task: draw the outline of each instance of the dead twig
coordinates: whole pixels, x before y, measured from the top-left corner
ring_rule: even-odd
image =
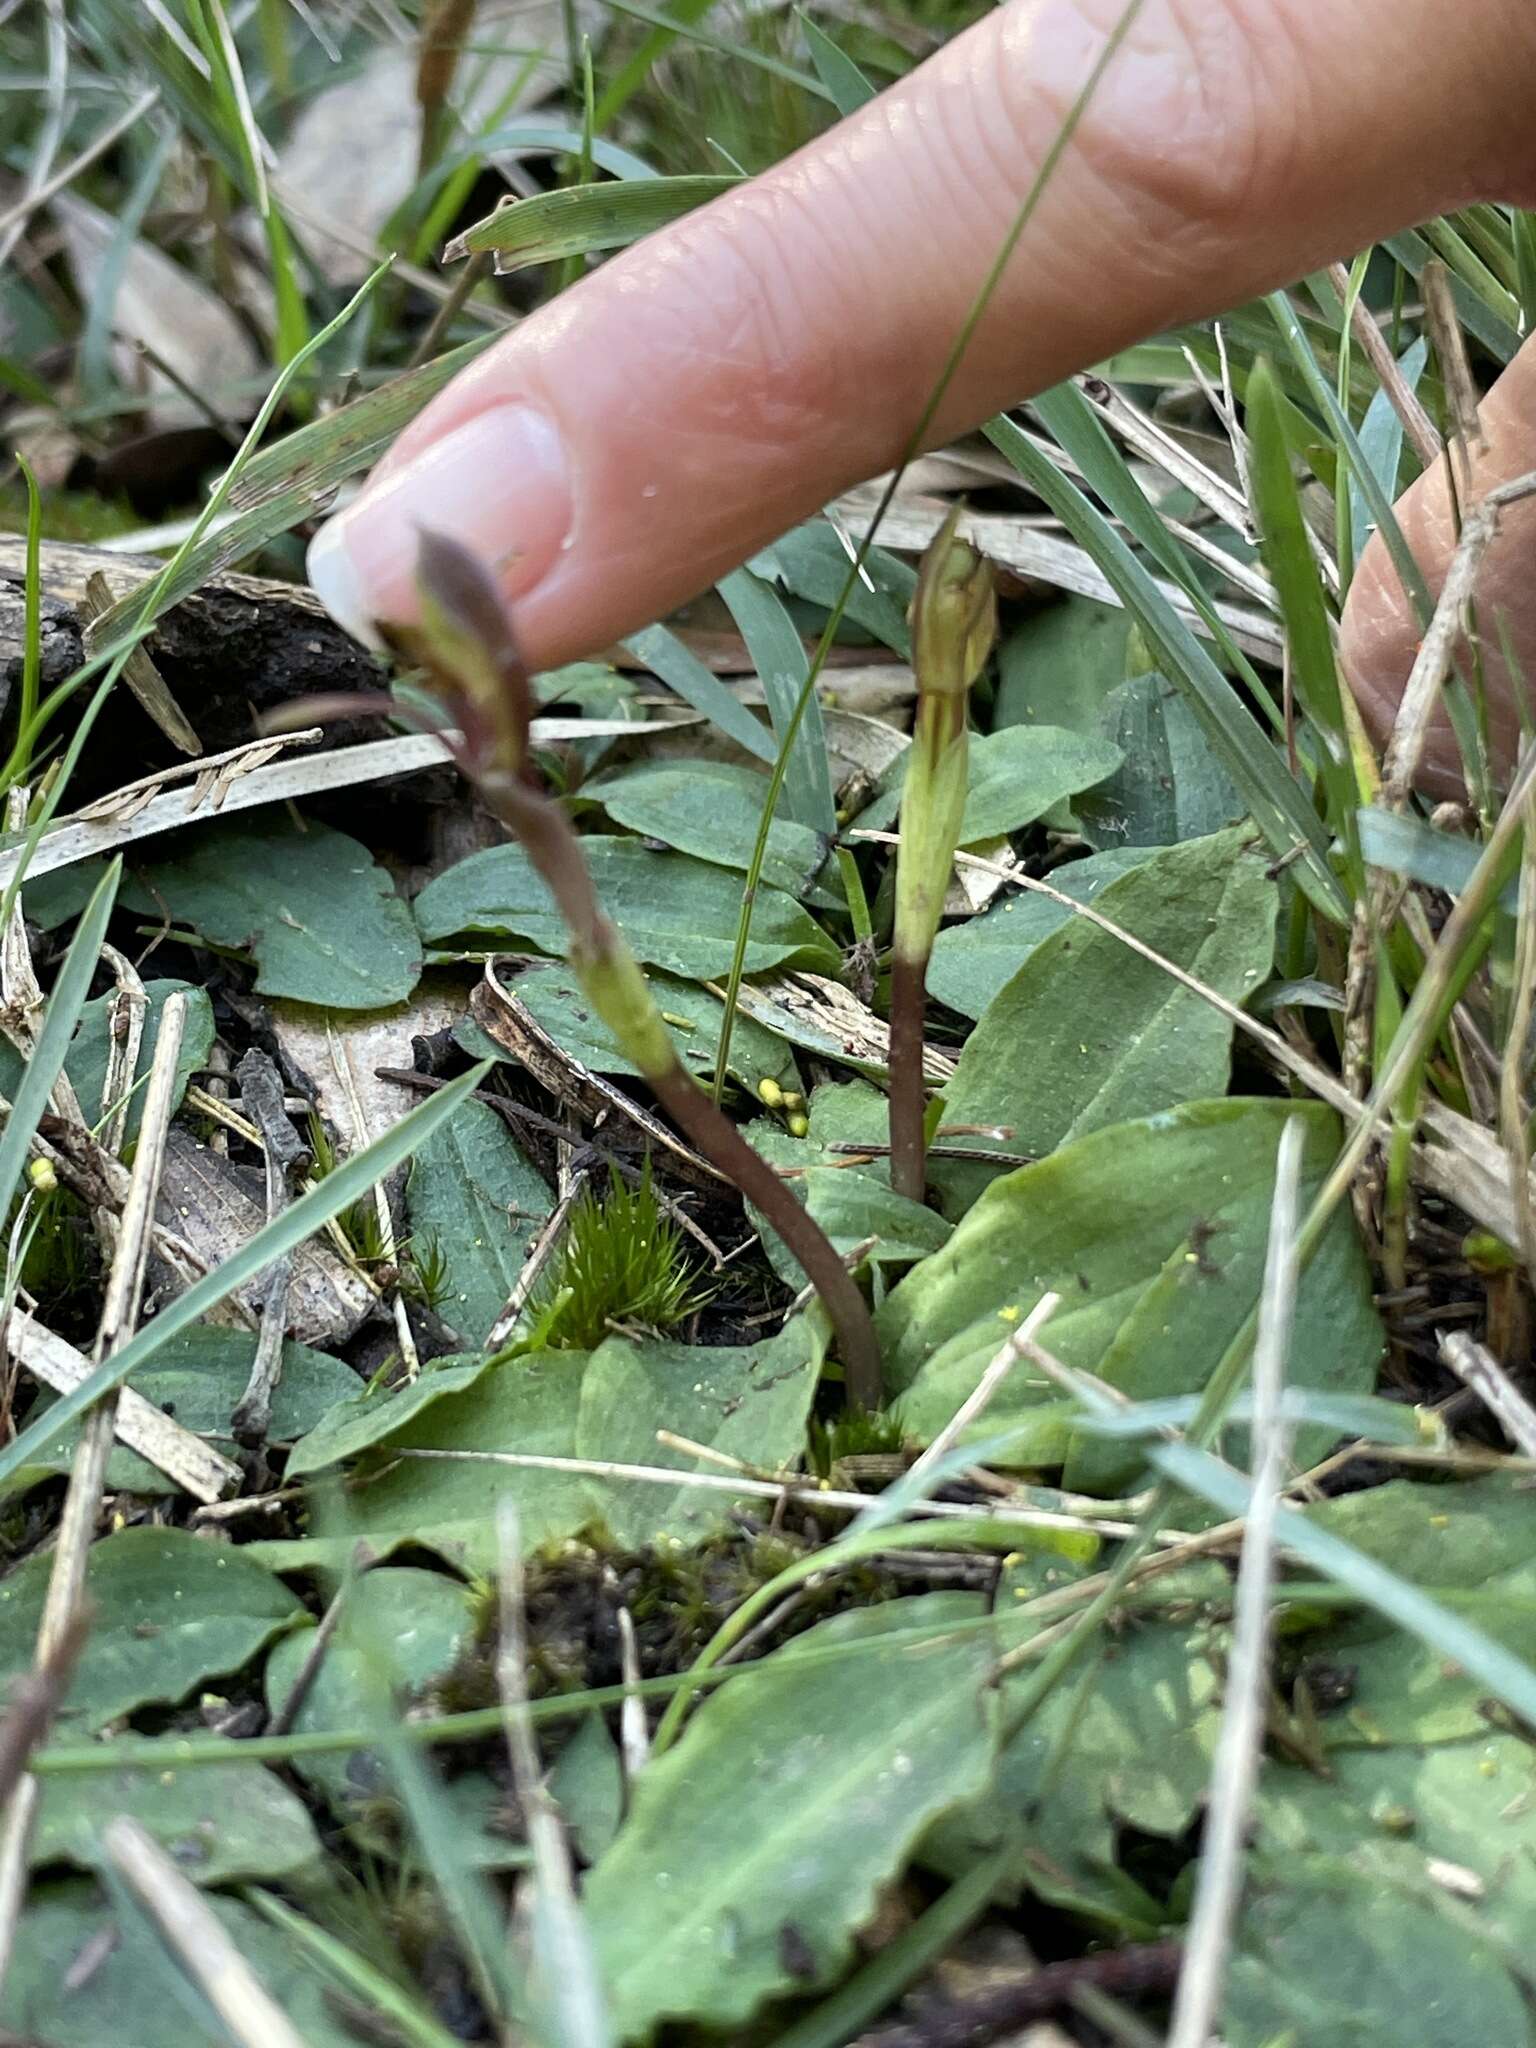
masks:
[[[293,1180],[307,1169],[311,1156],[285,1112],[283,1082],[270,1056],[254,1047],[245,1052],[235,1071],[242,1107],[259,1132],[264,1162],[266,1219],[269,1224],[287,1207]],[[233,1414],[231,1429],[238,1444],[253,1451],[264,1445],[270,1428],[272,1397],[280,1377],[293,1260],[290,1253],[272,1263],[261,1312],[256,1351],[246,1388]]]

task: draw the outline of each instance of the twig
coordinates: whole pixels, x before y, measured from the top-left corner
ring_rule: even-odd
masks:
[[[1254,1482],[1237,1582],[1225,1703],[1185,1951],[1168,2039],[1168,2048],[1205,2048],[1218,2022],[1229,1951],[1243,1880],[1245,1841],[1260,1759],[1267,1691],[1276,1523],[1289,1439],[1281,1408],[1298,1273],[1296,1230],[1303,1134],[1299,1119],[1284,1128],[1277,1154],[1268,1251],[1253,1369],[1252,1451]]]
[[[112,1865],[145,1908],[188,1977],[197,1986],[241,2048],[307,2048],[287,2016],[264,1989],[209,1904],[137,1821],[120,1814],[102,1830],[102,1844]]]
[[[272,1717],[265,1733],[270,1736],[282,1736],[291,1733],[322,1666],[341,1618],[346,1600],[357,1581],[373,1565],[374,1557],[360,1543],[353,1559],[353,1569],[344,1579],[327,1607],[314,1631],[299,1669],[281,1706]]]
[[[6,1807],[24,1778],[29,1757],[42,1742],[67,1691],[90,1628],[86,1616],[78,1614],[50,1647],[49,1655],[16,1679],[7,1692],[4,1717],[0,1719],[0,1808]]]
[[[1167,1941],[1123,1947],[1045,1964],[1029,1973],[994,1982],[970,1997],[949,2000],[926,2010],[910,2022],[876,2030],[861,2037],[860,2048],[972,2048],[1006,2030],[1015,2030],[1072,2004],[1076,1993],[1088,1987],[1124,1998],[1165,1992],[1178,1976],[1182,1955],[1181,1943]]]
[[[28,1887],[30,1864],[30,1845],[40,1794],[39,1780],[30,1774],[21,1776],[8,1803],[0,1811],[0,1988],[4,1985],[14,1947],[15,1936]]]
[[[1536,1459],[1536,1411],[1487,1348],[1463,1332],[1445,1332],[1440,1335],[1438,1348],[1441,1361],[1478,1395],[1525,1457]]]
[[[540,1280],[559,1249],[574,1209],[588,1178],[588,1170],[579,1168],[572,1172],[569,1185],[540,1229],[518,1273],[508,1297],[485,1340],[486,1350],[494,1352],[509,1342]]]
[[[235,1071],[242,1107],[259,1132],[264,1162],[266,1220],[269,1224],[288,1206],[293,1178],[308,1166],[310,1155],[286,1113],[282,1080],[271,1057],[253,1046],[242,1057]],[[264,1446],[270,1427],[272,1397],[280,1377],[292,1268],[292,1253],[273,1261],[261,1310],[256,1350],[247,1384],[233,1414],[231,1426],[236,1442],[248,1450]]]

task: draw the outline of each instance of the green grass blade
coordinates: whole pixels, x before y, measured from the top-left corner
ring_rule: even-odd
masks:
[[[1329,734],[1342,733],[1342,711],[1328,608],[1312,551],[1280,418],[1278,389],[1268,360],[1260,360],[1249,379],[1246,423],[1251,447],[1251,478],[1261,530],[1260,550],[1277,593],[1288,640],[1293,685],[1306,713]]]
[[[1082,471],[1083,480],[1192,601],[1224,660],[1234,668],[1261,702],[1269,699],[1247,656],[1236,645],[1189,558],[1150,504],[1130,467],[1075,383],[1055,387],[1032,402],[1032,410]]]
[[[244,1900],[285,1933],[313,1965],[342,1991],[382,2018],[408,2048],[463,2048],[461,2037],[447,2033],[434,2018],[396,1982],[347,1945],[294,1910],[274,1894],[252,1886],[241,1893]]]
[[[55,984],[34,1049],[28,1060],[0,1141],[0,1220],[8,1217],[25,1167],[30,1145],[64,1062],[96,969],[121,878],[122,864],[118,857],[102,877],[81,916],[75,936]]]
[[[697,712],[757,758],[770,763],[776,758],[776,741],[751,712],[672,632],[660,625],[654,625],[626,639],[623,646]]]
[[[1149,573],[1076,485],[1010,420],[1000,415],[984,431],[1106,574],[1154,650],[1163,671],[1183,689],[1208,736],[1249,805],[1256,823],[1277,856],[1289,854],[1298,842],[1307,849],[1295,870],[1311,901],[1339,921],[1348,915],[1347,899],[1328,863],[1328,837],[1302,787],[1289,775],[1279,754],[1189,628],[1177,617]]]
[[[1519,326],[1522,335],[1529,335],[1536,327],[1536,214],[1524,209],[1517,209],[1512,212],[1511,227],[1521,311]]]
[[[501,273],[628,246],[675,221],[742,182],[730,175],[699,174],[677,177],[619,180],[573,185],[517,201],[490,214],[464,231],[445,251],[447,261],[480,252],[495,252]]]
[[[813,67],[834,103],[840,116],[846,118],[875,98],[876,89],[850,57],[802,10],[796,9],[796,15]]]
[[[690,45],[730,60],[746,63],[817,98],[831,98],[818,79],[767,53],[698,28],[693,22],[681,23],[674,17],[641,4],[641,0],[603,0],[603,4],[620,14],[647,24],[660,31],[671,31]]]
[[[1405,436],[1402,422],[1388,392],[1380,389],[1370,403],[1359,431],[1361,453],[1380,483],[1388,500],[1396,499]],[[1352,474],[1349,479],[1350,518],[1356,562],[1375,526],[1358,481]],[[1428,359],[1428,341],[1420,336],[1403,355],[1398,366],[1408,391],[1418,393]]]
[[[607,128],[633,96],[643,87],[653,68],[685,28],[697,25],[709,12],[715,0],[676,0],[668,28],[654,28],[604,91],[594,113],[594,127],[600,132]]]
[[[1536,1672],[1489,1636],[1350,1544],[1291,1508],[1281,1507],[1276,1514],[1276,1543],[1357,1597],[1362,1602],[1457,1665],[1529,1724],[1536,1720]],[[1189,1445],[1169,1445],[1150,1453],[1153,1461],[1170,1480],[1233,1518],[1247,1513],[1253,1490],[1246,1478],[1214,1456]]]
[[[80,1386],[59,1400],[0,1451],[0,1483],[32,1459],[41,1446],[155,1355],[170,1338],[192,1325],[278,1259],[293,1250],[412,1155],[484,1081],[493,1063],[484,1061],[413,1109],[378,1140],[334,1171],[261,1230],[238,1251],[165,1308],[131,1342],[95,1370]],[[10,1126],[0,1144],[0,1164],[10,1143]],[[84,918],[76,947],[87,932]]]
[[[1279,291],[1268,298],[1269,309],[1312,396],[1360,486],[1377,527],[1423,624],[1427,624],[1433,610],[1423,575],[1402,534],[1393,506],[1360,446],[1359,440],[1329,381],[1323,373],[1288,295]]]
[[[775,734],[782,747],[788,740],[789,752],[783,792],[784,814],[830,836],[837,825],[820,704],[813,691],[801,713],[800,700],[810,683],[810,658],[786,607],[770,586],[744,568],[723,579],[717,587],[739,628],[763,686]]]
[[[1461,323],[1500,363],[1508,363],[1518,351],[1522,339],[1517,326],[1494,309],[1453,270],[1450,281],[1452,297]],[[1426,265],[1438,254],[1421,232],[1409,231],[1387,239],[1383,245],[1417,283]]]

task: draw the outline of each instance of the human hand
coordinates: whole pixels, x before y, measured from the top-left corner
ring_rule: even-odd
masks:
[[[1010,0],[873,104],[773,170],[635,247],[532,316],[449,386],[402,435],[353,505],[318,534],[309,559],[315,588],[345,626],[414,621],[416,531],[423,523],[451,533],[496,568],[531,665],[543,669],[607,646],[692,595],[852,484],[892,466],[908,441],[1017,209],[1122,12],[1125,0]],[[1150,333],[1245,300],[1410,223],[1483,197],[1536,200],[1536,8],[1521,0],[1221,0],[1149,0],[1111,60],[953,379],[928,437],[932,445]],[[1417,622],[1379,545],[1362,559],[1343,625],[1344,668],[1375,726],[1388,725],[1418,638]],[[1511,514],[1479,585],[1526,674],[1536,677],[1535,506]],[[1513,363],[1487,402],[1481,480],[1496,483],[1536,466],[1536,343]],[[1454,543],[1445,478],[1432,471],[1406,496],[1400,516],[1433,589]],[[1507,670],[1488,659],[1495,728],[1507,747],[1518,728]],[[1455,751],[1444,734],[1430,750],[1431,779],[1454,780]]]

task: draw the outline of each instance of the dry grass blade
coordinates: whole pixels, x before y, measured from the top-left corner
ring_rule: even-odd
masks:
[[[1431,417],[1405,379],[1387,343],[1377,319],[1359,294],[1351,294],[1349,273],[1343,264],[1334,264],[1328,273],[1342,303],[1351,304],[1351,330],[1380,386],[1385,391],[1423,467],[1432,468],[1444,451],[1442,439]]]
[[[1253,1364],[1253,1495],[1239,1569],[1223,1719],[1214,1766],[1194,1900],[1169,2036],[1169,2048],[1205,2048],[1218,2023],[1229,1950],[1242,1888],[1245,1842],[1261,1754],[1267,1685],[1277,1514],[1285,1473],[1288,1434],[1280,1409],[1298,1278],[1297,1223],[1302,1131],[1295,1119],[1284,1130],[1278,1150],[1260,1323]]]
[[[595,1956],[576,1894],[573,1863],[559,1812],[547,1789],[528,1710],[525,1587],[519,1519],[511,1499],[503,1495],[497,1507],[500,1639],[495,1672],[504,1709],[510,1766],[533,1859],[532,1883],[520,1892],[516,1912],[525,1921],[530,1942],[532,1991],[547,2016],[547,2037],[556,2048],[607,2048],[613,2037]]]
[[[222,1499],[242,1481],[240,1468],[153,1404],[129,1388],[121,1391],[115,1422],[116,1438],[175,1482],[181,1491],[206,1506]],[[80,1351],[32,1318],[13,1313],[5,1333],[8,1353],[22,1369],[56,1393],[69,1394],[90,1376],[92,1364]]]
[[[92,1361],[95,1366],[118,1353],[131,1338],[136,1327],[167,1135],[176,1100],[176,1070],[185,1028],[187,998],[178,991],[163,1006],[134,1165],[121,1219]],[[75,1623],[82,1607],[87,1558],[114,1434],[119,1397],[115,1389],[83,1418],[59,1530],[39,1640],[39,1661],[45,1664]]]
[[[31,881],[82,860],[188,824],[337,789],[348,788],[441,765],[450,759],[445,743],[433,735],[412,734],[280,761],[271,760],[281,746],[318,737],[318,729],[280,739],[275,737],[132,784],[93,803],[87,811],[56,825],[41,839],[25,870]],[[633,737],[673,729],[679,720],[615,721],[550,718],[533,720],[530,737],[535,745],[607,736]],[[23,865],[22,848],[0,852],[0,890],[8,888]],[[164,792],[135,802],[151,783]],[[271,765],[242,765],[242,757],[259,757]],[[176,779],[192,778],[192,787],[166,786]]]
[[[1497,533],[1502,511],[1536,493],[1535,472],[1492,491],[1466,515],[1459,543],[1400,701],[1386,755],[1381,801],[1386,808],[1402,810],[1413,788],[1432,717],[1465,633],[1482,563]]]
[[[1526,1459],[1536,1459],[1536,1411],[1488,1349],[1464,1332],[1448,1332],[1440,1335],[1439,1355],[1443,1363],[1479,1396]]]
[[[1005,515],[974,514],[962,521],[962,533],[995,564],[1014,573],[1119,608],[1123,601],[1112,583],[1083,548]],[[881,546],[902,552],[919,553],[929,545],[949,514],[949,506],[902,499],[890,507],[881,525]],[[1218,604],[1212,607],[1237,647],[1255,659],[1278,665],[1283,655],[1283,633],[1277,622],[1263,613],[1234,605]],[[1208,624],[1185,592],[1175,584],[1154,578],[1159,593],[1186,627],[1197,635],[1209,638]],[[837,503],[838,514],[857,526],[867,518],[867,506],[857,492]]]
[[[1450,445],[1457,487],[1465,506],[1470,492],[1474,456],[1485,444],[1479,413],[1478,394],[1467,351],[1466,338],[1451,288],[1450,276],[1443,262],[1437,259],[1426,264],[1419,280],[1424,300],[1425,320],[1441,370],[1450,421]]]
[[[813,1479],[768,1480],[551,1454],[438,1449],[391,1446],[389,1455],[395,1459],[489,1464],[514,1469],[541,1470],[627,1482],[714,1491],[783,1503],[792,1502],[858,1514],[869,1510],[874,1496],[829,1487]],[[1135,1525],[1111,1516],[1074,1515],[1002,1501],[990,1506],[973,1506],[963,1503],[915,1500],[908,1505],[911,1515],[958,1522],[1004,1519],[1027,1527],[1123,1538],[1135,1534]],[[1163,1531],[1158,1541],[1179,1544],[1186,1540],[1183,1532]]]
[[[130,1817],[121,1814],[104,1827],[102,1841],[113,1868],[144,1907],[184,1971],[208,2001],[239,2048],[307,2048],[300,2034],[262,1986],[204,1897],[179,1871],[146,1830]]]
[[[1060,1296],[1049,1291],[1039,1299],[1021,1324],[1010,1332],[969,1395],[910,1468],[903,1481],[903,1491],[921,1492],[928,1474],[935,1469],[984,1412],[1016,1365],[1029,1354],[1030,1348],[1059,1304]]]

